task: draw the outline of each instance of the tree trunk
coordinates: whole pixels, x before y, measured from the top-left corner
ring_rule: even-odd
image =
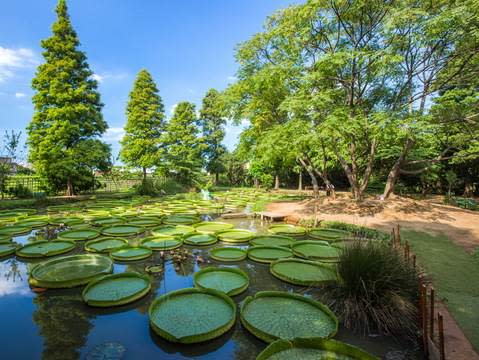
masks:
[[[214,181],[214,185],[217,185],[219,182],[219,173],[217,172],[216,171]]]
[[[278,175],[275,175],[275,181],[274,190],[279,190],[280,186],[280,180]]]
[[[413,139],[407,138],[406,142],[400,155],[389,172],[387,180],[385,186],[383,194],[380,198],[384,200],[388,198],[394,190],[395,185],[400,175],[401,168],[408,154],[414,143]]]
[[[299,161],[308,173],[311,179],[313,187],[313,194],[314,198],[318,198],[319,196],[319,188],[317,179],[310,165],[309,167],[304,160],[305,159],[299,158]]]
[[[147,171],[146,167],[143,167],[143,182],[147,181],[146,180],[147,175]]]
[[[473,196],[475,190],[473,182],[469,179],[465,179],[464,183],[465,183],[464,187],[464,191],[463,196],[464,197],[468,198]]]
[[[302,191],[303,186],[302,183],[302,171],[299,172],[298,181],[298,190],[301,191]]]
[[[259,187],[259,182],[257,178],[255,178],[253,179],[254,185],[254,186],[257,190]]]
[[[66,196],[73,196],[74,194],[72,181],[71,177],[68,177],[67,180],[67,185]]]

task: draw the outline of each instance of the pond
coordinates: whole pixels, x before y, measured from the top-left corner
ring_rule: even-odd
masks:
[[[164,341],[149,328],[148,307],[155,298],[170,291],[193,286],[193,274],[204,266],[236,266],[249,273],[250,285],[247,291],[233,298],[237,305],[247,296],[262,290],[276,290],[296,292],[314,296],[314,290],[305,291],[304,287],[290,285],[271,276],[268,265],[246,260],[230,265],[209,259],[209,249],[226,245],[221,242],[211,246],[197,247],[184,245],[191,253],[189,260],[181,264],[175,264],[168,257],[164,258],[157,252],[146,260],[114,265],[114,273],[129,271],[145,272],[145,266],[164,263],[165,272],[157,276],[152,275],[152,291],[145,297],[129,305],[107,308],[95,308],[85,305],[81,297],[82,288],[50,290],[43,293],[33,293],[28,284],[28,273],[36,261],[27,261],[12,257],[0,261],[0,334],[0,345],[3,359],[103,359],[106,352],[113,356],[122,355],[124,359],[145,359],[149,358],[166,359],[253,359],[266,347],[266,343],[256,338],[244,329],[238,320],[232,329],[217,339],[193,345],[180,345]],[[406,344],[399,343],[388,337],[378,335],[362,337],[341,328],[335,339],[352,344],[383,358],[409,350]],[[224,220],[233,224],[235,228],[248,229],[261,233],[265,232],[265,225],[258,220],[244,219]],[[14,241],[25,244],[33,233],[16,237]],[[76,249],[72,253],[83,253],[83,244],[77,243]],[[242,245],[226,244],[229,246],[246,247]]]

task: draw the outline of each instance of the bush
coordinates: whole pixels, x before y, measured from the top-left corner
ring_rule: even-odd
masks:
[[[352,233],[355,237],[360,238],[372,239],[377,240],[389,241],[391,238],[390,234],[386,233],[386,232],[366,227],[353,224],[346,223],[338,221],[324,221],[320,223],[321,227],[344,230]]]
[[[7,193],[12,196],[18,198],[23,199],[32,198],[34,195],[32,191],[27,187],[20,183],[14,187],[7,189]]]
[[[144,196],[144,195],[151,196],[167,195],[185,192],[186,188],[173,179],[167,178],[148,178],[141,182],[143,183],[137,185],[133,187],[136,194]]]
[[[417,334],[418,314],[417,310],[419,282],[419,274],[415,267],[393,248],[382,242],[372,241],[356,241],[343,249],[337,268],[339,280],[338,285],[325,288],[323,299],[338,316],[346,328],[365,333],[377,332],[395,335],[404,335],[414,338]]]

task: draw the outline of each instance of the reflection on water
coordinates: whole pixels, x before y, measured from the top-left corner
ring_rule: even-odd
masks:
[[[193,286],[193,274],[204,266],[238,266],[250,275],[250,286],[246,292],[233,298],[238,305],[245,297],[263,290],[272,290],[304,292],[304,288],[289,285],[271,276],[268,265],[246,260],[233,265],[210,261],[208,254],[211,248],[219,246],[246,246],[218,243],[213,246],[199,248],[184,246],[190,252],[187,260],[176,264],[169,256],[156,252],[150,259],[114,265],[114,272],[135,271],[145,274],[145,267],[151,265],[164,266],[164,272],[150,275],[152,290],[147,296],[129,305],[107,308],[94,308],[86,306],[81,299],[82,288],[54,290],[35,295],[28,287],[28,272],[37,260],[28,264],[13,257],[0,261],[0,309],[1,313],[0,332],[8,335],[0,337],[0,346],[3,350],[2,358],[15,359],[88,359],[106,344],[114,344],[125,351],[122,359],[186,359],[191,358],[252,360],[266,345],[242,328],[239,319],[231,330],[217,339],[196,345],[179,345],[163,340],[149,329],[148,307],[155,298],[170,291]],[[336,338],[362,347],[378,355],[382,355],[391,350],[402,350],[402,346],[386,338],[362,339],[342,329]],[[265,232],[266,225],[257,220],[245,219],[226,220],[239,228],[260,232]],[[22,243],[27,242],[31,234],[14,239]],[[71,253],[81,253],[82,243]],[[307,295],[315,296],[314,290],[308,290]]]

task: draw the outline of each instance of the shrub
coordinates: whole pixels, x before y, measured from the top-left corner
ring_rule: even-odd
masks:
[[[28,187],[24,185],[20,183],[15,185],[15,187],[9,188],[6,192],[14,197],[22,199],[32,198],[33,196],[33,192]]]
[[[320,223],[320,227],[328,228],[344,230],[352,233],[355,237],[360,238],[364,238],[368,239],[389,241],[392,237],[387,232],[353,224],[346,223],[338,221],[324,221]]]
[[[186,191],[186,188],[173,179],[169,178],[147,178],[139,184],[134,186],[134,192],[139,195],[155,196],[173,194],[184,192]]]
[[[337,268],[339,283],[325,288],[323,301],[327,303],[340,319],[346,328],[365,333],[376,331],[387,334],[416,337],[418,320],[417,311],[419,280],[419,274],[415,267],[393,248],[382,242],[372,241],[357,241],[345,247],[341,254]]]

